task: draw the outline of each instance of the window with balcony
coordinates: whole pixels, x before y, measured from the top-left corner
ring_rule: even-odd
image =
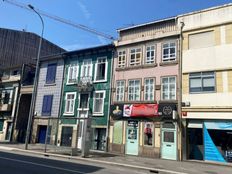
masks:
[[[189,89],[190,93],[194,93],[207,92],[214,92],[216,87],[215,76],[215,72],[200,72],[198,73],[190,73],[189,76]]]
[[[139,101],[140,99],[140,91],[141,93],[140,84],[140,80],[129,80],[128,87],[128,100],[131,101]]]
[[[155,63],[155,46],[147,46],[146,49],[145,65],[146,64],[151,64]]]
[[[161,99],[164,100],[176,100],[176,78],[175,76],[172,76],[168,77],[163,77],[161,80]]]
[[[175,61],[176,59],[176,43],[174,42],[168,42],[170,43],[165,43],[163,44],[163,48],[162,61],[164,62]]]
[[[136,49],[131,49],[130,52],[130,66],[136,66],[141,64],[142,53],[142,49],[140,48],[134,48]]]
[[[73,92],[71,93],[66,93],[65,100],[65,113],[63,114],[68,114],[73,115],[74,113],[75,104],[76,94],[77,93]]]
[[[85,83],[90,82],[92,82],[92,61],[90,60],[84,60],[82,65],[81,68],[81,81]]]
[[[122,51],[118,51],[118,68],[122,68],[126,66],[126,51],[124,50]]]
[[[72,84],[76,83],[78,78],[79,68],[78,64],[71,64],[68,68],[67,85],[68,84]]]
[[[144,100],[147,101],[153,101],[154,99],[154,84],[155,86],[154,82],[154,78],[148,78],[144,80]]]
[[[105,95],[105,91],[96,91],[94,92],[93,101],[93,115],[103,115],[104,113],[104,103]]]
[[[95,65],[95,74],[94,78],[95,82],[104,81],[108,80],[107,79],[107,71],[108,65],[107,58],[105,57],[103,58],[99,58],[97,59],[97,63]]]
[[[119,80],[121,81],[117,81],[116,84],[116,101],[121,102],[119,101],[124,101],[125,86],[125,81],[123,80]]]

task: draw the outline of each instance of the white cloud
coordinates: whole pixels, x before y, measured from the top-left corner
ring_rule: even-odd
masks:
[[[85,4],[80,1],[79,0],[78,4],[86,19],[90,20],[91,16],[91,14],[87,8]]]

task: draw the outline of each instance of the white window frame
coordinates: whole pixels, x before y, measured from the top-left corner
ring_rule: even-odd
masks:
[[[128,80],[128,101],[140,101],[141,99],[141,80],[135,79],[130,79],[132,80]],[[138,93],[139,95],[137,100],[135,99],[136,97],[136,90],[135,81],[139,81],[138,89],[139,88],[138,90],[140,92]],[[134,81],[134,86],[130,86],[130,82],[131,82]],[[132,93],[130,93],[130,88],[132,88]],[[132,95],[132,99],[130,99],[130,95]]]
[[[120,80],[116,81],[116,101],[119,102],[124,101],[124,99],[125,95],[124,97],[125,91],[125,80]],[[122,100],[118,100],[121,98],[122,96]],[[120,83],[120,85],[117,84]],[[123,82],[123,86],[122,84]]]
[[[75,109],[76,96],[76,92],[67,92],[65,95],[65,102],[64,115],[74,115]],[[74,95],[74,99],[72,99],[74,102],[73,107],[73,111],[71,112],[67,112],[67,104],[68,100],[67,102],[68,98],[67,100],[68,95]]]
[[[130,66],[137,66],[141,65],[142,55],[142,48],[140,47],[136,48],[131,48],[130,51]],[[133,60],[131,58],[133,54],[135,56],[135,60],[132,64],[131,60]],[[140,58],[138,61],[137,58],[137,54],[140,54]],[[132,52],[131,54],[132,50],[136,51],[133,53]],[[139,50],[141,51],[138,51]]]
[[[88,77],[92,79],[92,71],[93,67],[92,60],[91,59],[87,59],[83,61],[81,67],[81,73],[80,77],[83,78],[84,77]],[[90,67],[89,76],[84,76],[83,72],[84,68],[85,67]],[[88,62],[88,64],[84,64],[87,62]]]
[[[79,67],[78,63],[76,64],[72,64],[68,66],[68,72],[67,79],[67,83],[65,84],[70,85],[77,83],[78,78],[79,74]],[[70,78],[70,74],[71,68],[73,72],[73,68],[76,68],[76,75],[74,75],[76,80],[76,82],[69,82]]]
[[[104,107],[105,95],[106,91],[104,90],[97,90],[99,91],[94,91],[93,98],[93,115],[96,116],[103,116],[104,114]],[[94,112],[95,104],[95,99],[96,101],[95,95],[98,93],[103,93],[103,97],[102,108],[102,112]]]
[[[161,80],[161,100],[176,100],[177,92],[177,86],[176,82],[177,84],[176,79],[177,79],[176,76],[164,76],[166,77],[162,77]],[[174,82],[175,88],[175,95],[174,99],[169,99],[171,98],[171,94],[169,93],[171,93],[170,88],[171,83],[170,82],[170,78],[175,78],[175,84]],[[167,89],[168,95],[168,99],[164,99],[164,95],[163,94],[164,90],[163,87],[164,89],[163,85],[164,87],[163,80],[163,79],[167,78],[168,80],[168,91]]]
[[[94,80],[94,82],[106,82],[107,81],[108,63],[106,55],[105,57],[99,57],[98,56],[97,61],[95,65]],[[102,59],[105,59],[105,65],[106,63],[105,72],[104,79],[102,80],[96,80],[97,76],[98,66],[98,64],[101,64],[101,62],[98,62]]]
[[[145,59],[144,63],[147,64],[154,64],[156,60],[156,46],[154,45],[150,45],[146,46],[146,52]],[[151,56],[151,52],[153,51],[154,52],[154,56]],[[150,52],[150,57],[147,56],[148,52]],[[153,50],[150,48],[154,47],[154,49]],[[148,49],[149,47],[149,51]],[[148,59],[149,57],[149,61]]]
[[[126,50],[120,50],[122,51],[118,51],[118,68],[122,68],[126,67],[126,59],[127,57]]]
[[[169,42],[163,43],[162,46],[162,62],[165,62],[176,61],[177,54],[176,43],[175,41],[171,41]],[[166,55],[164,55],[164,49],[168,49],[168,54]],[[169,51],[173,48],[175,49],[175,53],[171,54],[170,52],[172,51]],[[171,46],[171,44],[175,44],[175,46]],[[167,45],[169,46],[164,48],[165,45]],[[173,55],[175,56],[172,56]],[[166,56],[168,57],[165,57]]]
[[[145,78],[144,81],[144,100],[147,101],[154,101],[155,99],[155,78]],[[151,94],[150,90],[151,88],[150,84],[149,86],[145,84],[147,83],[146,82],[148,79],[150,83],[150,80],[153,80],[153,85],[152,83],[153,88],[152,95],[153,93],[153,98],[152,100],[150,94]],[[147,100],[146,98],[146,94],[148,93],[149,94]],[[149,90],[148,88],[148,92],[146,90],[146,86],[148,86]]]

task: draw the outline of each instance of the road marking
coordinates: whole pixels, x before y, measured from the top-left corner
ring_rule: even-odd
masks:
[[[59,167],[49,166],[50,165],[39,164],[27,161],[12,159],[10,158],[0,157],[0,159],[3,159],[17,162],[22,163],[34,165],[43,167],[50,168],[58,170],[62,170],[68,172],[76,173],[81,174],[86,174],[83,172],[77,171],[75,170],[67,169]]]

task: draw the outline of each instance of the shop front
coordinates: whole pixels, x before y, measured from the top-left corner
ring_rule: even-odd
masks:
[[[188,149],[188,155],[189,159],[203,160],[208,161],[222,162],[223,163],[232,162],[232,122],[230,121],[216,120],[189,120],[188,123],[187,131]]]

